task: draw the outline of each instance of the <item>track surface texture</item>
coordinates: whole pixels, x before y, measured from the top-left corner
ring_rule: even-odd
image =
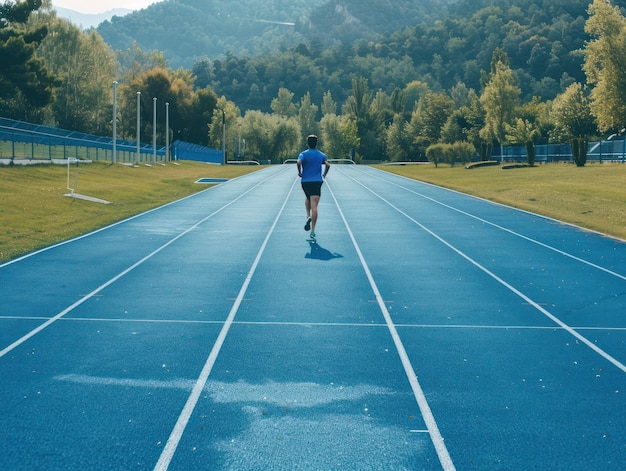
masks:
[[[0,467],[6,470],[379,469],[626,470],[626,243],[549,219],[362,166],[334,165],[323,187],[315,241],[304,230],[304,199],[294,165],[274,166],[224,183],[193,196],[0,266]]]

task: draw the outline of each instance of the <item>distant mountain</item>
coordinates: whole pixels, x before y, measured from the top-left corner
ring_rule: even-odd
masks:
[[[114,9],[98,14],[87,14],[78,12],[60,7],[55,6],[55,9],[59,18],[66,19],[83,29],[95,28],[102,22],[110,20],[115,16],[122,17],[133,12],[133,10],[127,9]]]
[[[237,56],[256,56],[294,47],[301,42],[313,39],[328,46],[337,41],[349,42],[391,32],[399,28],[418,24],[429,18],[438,17],[453,0],[169,0],[165,0],[123,17],[115,17],[99,25],[97,31],[114,50],[127,50],[134,42],[145,51],[160,50],[172,68],[183,67],[191,68],[198,59],[207,57],[213,59],[230,54]]]

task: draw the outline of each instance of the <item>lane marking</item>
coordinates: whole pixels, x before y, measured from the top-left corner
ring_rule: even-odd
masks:
[[[389,206],[401,214],[463,258],[495,280],[508,289],[562,328],[626,374],[626,365],[621,362],[609,354],[572,328],[572,327],[562,321],[539,304],[475,260],[431,230],[416,220],[389,201],[362,183],[349,176],[347,176],[387,204]]]
[[[155,471],[163,471],[168,469],[188,423],[207,382],[213,367],[236,316],[257,267],[269,241],[287,204],[296,182],[295,179],[277,215],[264,240],[250,269],[241,287],[238,295],[218,336],[186,402],[181,413],[178,418],[161,454],[154,468]]]
[[[65,323],[72,322],[129,323],[194,325],[223,325],[223,320],[146,319],[134,318],[89,318],[63,318],[58,320]],[[561,329],[555,326],[494,325],[466,324],[419,324],[395,323],[396,327],[411,328],[440,329],[495,330],[545,330],[552,331]],[[234,321],[233,325],[281,326],[322,327],[342,327],[387,328],[386,324],[376,323],[323,322],[267,321]],[[571,326],[575,330],[584,331],[626,332],[626,327],[575,326]],[[50,318],[42,317],[0,316],[0,320],[29,320],[44,321]]]
[[[592,262],[584,259],[532,238],[505,227],[444,203],[433,198],[396,183],[380,177],[376,175],[372,175],[373,177],[421,197],[422,198],[457,212],[491,226],[533,243],[584,264],[626,281],[626,276]],[[466,194],[442,187],[437,187],[448,191],[457,193],[494,204],[499,205],[539,217],[543,219],[551,220],[563,224],[568,224],[560,221],[530,212],[481,198]],[[586,229],[575,226],[573,226],[586,231],[589,231]],[[424,182],[414,181],[417,183],[429,184]],[[605,237],[607,235],[601,234]]]
[[[433,414],[419,382],[405,348],[371,272],[345,216],[340,206],[330,185],[327,186],[356,251],[374,294],[402,363],[405,372],[428,430],[431,439],[442,466],[445,471],[451,471],[456,469],[450,456]]]
[[[67,314],[98,294],[106,288],[156,255],[184,236],[189,233],[214,216],[227,208],[265,182],[276,175],[272,174],[220,208],[202,219],[155,250],[127,268],[80,299],[39,326],[29,332],[5,348],[0,351],[0,358],[19,346],[63,317]]]

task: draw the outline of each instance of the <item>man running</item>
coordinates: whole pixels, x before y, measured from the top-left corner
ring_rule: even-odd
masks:
[[[305,204],[307,219],[306,223],[304,227],[305,231],[310,231],[310,238],[315,239],[315,229],[318,216],[318,206],[321,194],[321,188],[324,180],[330,168],[327,156],[316,148],[318,137],[310,134],[307,138],[307,149],[300,154],[297,161],[298,174],[301,179],[302,188],[306,196]],[[322,165],[324,165],[324,170],[322,175]]]

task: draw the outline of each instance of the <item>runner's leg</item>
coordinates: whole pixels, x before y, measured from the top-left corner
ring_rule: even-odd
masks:
[[[320,196],[318,195],[311,195],[309,205],[310,209],[311,225],[311,232],[315,232],[315,228],[318,215],[318,206],[320,198]]]

